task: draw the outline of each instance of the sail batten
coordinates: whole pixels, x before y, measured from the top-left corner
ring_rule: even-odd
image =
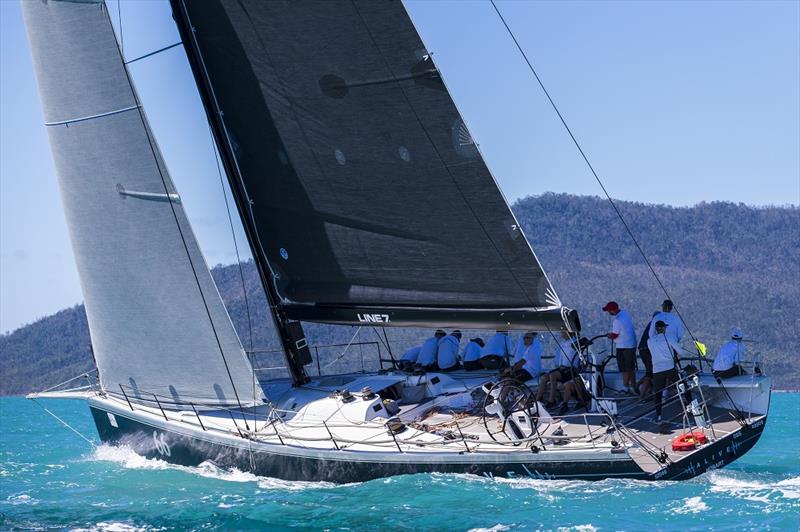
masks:
[[[107,12],[102,3],[50,1],[21,3],[46,122],[50,142],[102,387],[112,393],[124,391],[134,400],[153,400],[153,394],[202,404],[231,405],[258,403],[262,397],[253,393],[252,370],[207,267],[123,63]],[[63,116],[84,118],[62,120]]]

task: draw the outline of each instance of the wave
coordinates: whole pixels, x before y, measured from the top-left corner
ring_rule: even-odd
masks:
[[[488,528],[473,528],[468,530],[468,532],[502,532],[510,530],[511,526],[501,524],[497,524],[493,526]]]
[[[130,447],[101,444],[88,456],[88,460],[108,461],[117,463],[129,469],[164,470],[175,470],[208,478],[230,482],[244,483],[249,482],[255,483],[260,489],[271,490],[298,491],[312,489],[320,489],[341,488],[355,485],[357,484],[337,484],[325,482],[292,481],[260,476],[234,468],[222,468],[209,461],[204,462],[196,466],[185,466],[172,464],[158,458],[147,458],[138,454]]]
[[[34,505],[38,504],[38,501],[27,494],[23,493],[22,494],[12,495],[7,497],[6,500],[7,503],[15,506],[18,505]]]
[[[708,505],[703,501],[701,497],[697,496],[684,499],[678,503],[680,505],[670,511],[675,514],[699,514],[709,509]]]
[[[131,532],[154,531],[165,530],[162,528],[156,528],[149,526],[139,526],[125,522],[112,521],[110,522],[99,522],[87,528],[75,528],[71,529],[71,532]]]
[[[578,480],[533,478],[525,476],[509,477],[494,477],[473,475],[464,473],[433,473],[429,475],[435,483],[445,483],[455,481],[469,483],[477,483],[501,485],[514,489],[530,489],[545,495],[549,493],[556,495],[561,492],[570,496],[578,494],[592,495],[602,493],[625,495],[631,489],[659,489],[667,487],[672,483],[666,482],[615,478],[599,480]]]
[[[716,493],[723,493],[746,500],[764,503],[771,503],[781,499],[795,500],[800,499],[800,476],[791,477],[779,480],[765,481],[754,479],[750,476],[742,477],[731,471],[713,471],[708,476],[708,480],[711,484],[710,491]]]

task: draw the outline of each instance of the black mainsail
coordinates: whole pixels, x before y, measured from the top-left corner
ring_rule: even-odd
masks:
[[[433,325],[561,329],[566,313],[502,195],[400,0],[278,1],[172,0],[173,8],[208,113],[223,152],[229,177],[264,281],[276,310],[289,319],[345,324],[375,322],[385,326]]]

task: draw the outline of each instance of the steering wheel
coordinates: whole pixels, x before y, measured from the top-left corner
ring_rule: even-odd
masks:
[[[497,437],[502,434],[515,446],[521,445],[521,441],[527,437],[523,432],[515,416],[523,417],[532,429],[538,423],[539,415],[538,404],[532,391],[528,386],[513,379],[505,378],[491,385],[487,392],[482,405],[482,421],[487,433],[493,441],[503,444]],[[491,427],[493,420],[502,421],[500,428],[496,430]],[[511,431],[512,435],[508,434],[507,429]]]

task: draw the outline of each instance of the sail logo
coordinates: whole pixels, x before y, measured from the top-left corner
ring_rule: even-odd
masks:
[[[385,323],[390,321],[389,314],[357,314],[358,321],[364,323]]]
[[[169,457],[171,454],[171,450],[168,444],[166,443],[165,438],[163,433],[159,434],[157,431],[153,431],[153,440],[157,450],[160,455]]]

